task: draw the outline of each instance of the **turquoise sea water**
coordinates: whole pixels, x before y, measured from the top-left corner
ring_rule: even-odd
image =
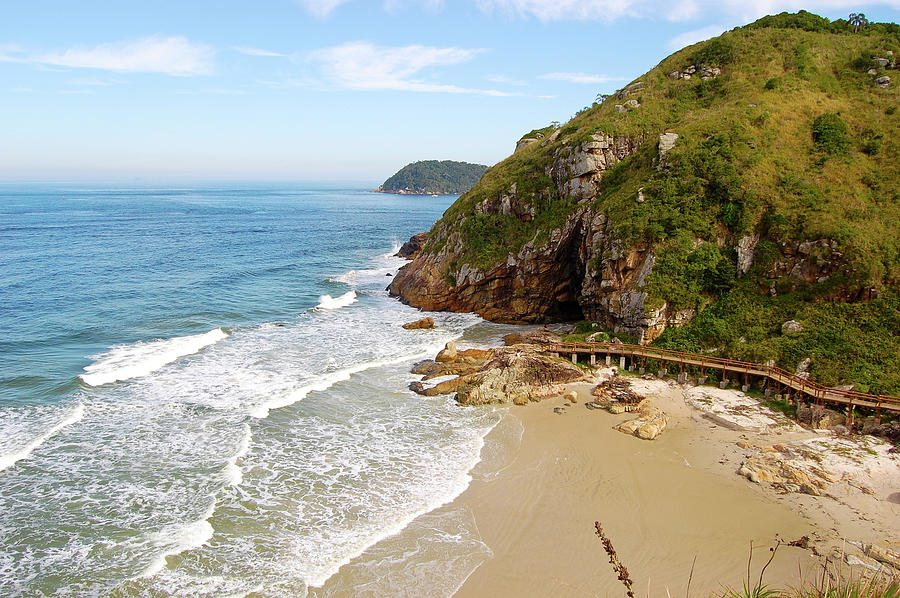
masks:
[[[384,289],[402,260],[390,257],[402,240],[431,226],[453,199],[374,195],[361,190],[283,186],[164,188],[5,185],[0,188],[0,596],[305,596],[311,586],[318,595],[364,595],[363,587],[391,593],[391,581],[368,579],[379,567],[359,565],[368,558],[387,563],[399,589],[425,566],[400,545],[396,556],[378,542],[417,520],[419,541],[441,556],[428,583],[418,582],[419,595],[447,595],[472,569],[471,557],[453,571],[454,555],[478,553],[478,542],[464,520],[424,524],[421,516],[461,492],[497,415],[489,410],[460,409],[446,398],[424,399],[407,391],[409,365],[465,333],[487,338],[497,331],[471,315],[436,314],[436,330],[409,332],[400,327],[421,314],[388,297]]]

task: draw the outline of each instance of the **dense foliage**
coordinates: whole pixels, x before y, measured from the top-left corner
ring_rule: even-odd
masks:
[[[447,160],[443,161],[428,160],[411,163],[386,180],[379,190],[390,193],[403,192],[422,194],[460,194],[469,191],[480,179],[487,167],[482,165]]]

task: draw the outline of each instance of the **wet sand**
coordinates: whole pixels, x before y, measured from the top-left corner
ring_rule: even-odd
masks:
[[[579,402],[558,415],[553,409],[568,404],[561,398],[509,409],[506,416],[521,421],[524,431],[517,447],[514,440],[503,439],[511,461],[500,472],[483,474],[476,468],[470,488],[446,508],[465,507],[472,512],[482,538],[494,555],[476,569],[456,594],[459,598],[510,596],[615,596],[624,593],[594,532],[594,522],[599,519],[634,581],[637,596],[684,596],[695,556],[690,595],[704,595],[721,590],[724,584],[738,587],[746,576],[750,541],[755,546],[751,577],[755,580],[777,535],[788,541],[815,535],[819,524],[802,515],[792,503],[735,474],[742,457],[736,443],[743,435],[693,416],[677,389],[657,401],[670,416],[669,428],[655,441],[645,441],[611,429],[622,417],[584,407],[591,386],[580,385]],[[771,585],[797,584],[799,567],[811,575],[815,562],[809,551],[782,545],[764,579]],[[487,448],[499,440],[489,436]]]

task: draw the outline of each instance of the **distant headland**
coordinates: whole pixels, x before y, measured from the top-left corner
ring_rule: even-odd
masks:
[[[434,160],[425,160],[408,164],[388,179],[373,192],[383,193],[425,195],[461,194],[466,192],[475,185],[487,169],[485,165],[446,160],[442,161]]]

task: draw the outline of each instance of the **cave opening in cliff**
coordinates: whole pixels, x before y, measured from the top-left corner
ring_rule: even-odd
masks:
[[[584,315],[580,305],[577,301],[572,301],[558,300],[556,303],[556,310],[557,318],[561,321],[579,321],[584,320]]]

